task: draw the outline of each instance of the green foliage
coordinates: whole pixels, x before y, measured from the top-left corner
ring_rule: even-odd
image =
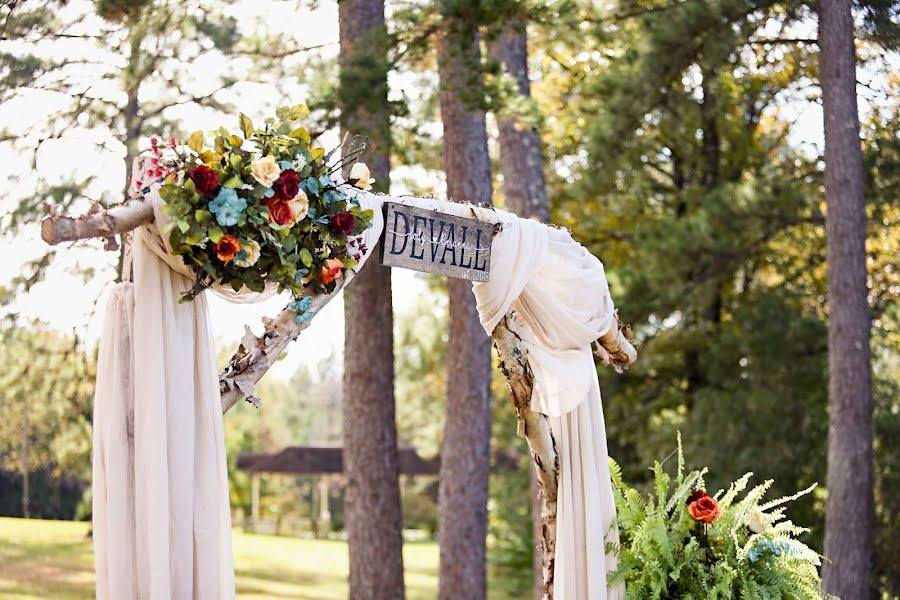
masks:
[[[766,502],[762,499],[772,484],[771,479],[748,490],[749,473],[715,494],[720,515],[708,525],[694,520],[688,510],[692,493],[705,487],[706,469],[686,471],[679,437],[677,472],[673,478],[657,461],[652,469],[654,493],[646,497],[624,483],[621,470],[615,461],[610,461],[620,538],[618,545],[613,544],[619,559],[618,569],[609,576],[611,581],[626,583],[626,598],[691,599],[729,599],[766,600],[775,598],[818,599],[823,597],[818,571],[820,562],[817,554],[795,537],[805,531],[785,518],[785,504],[812,491],[812,487],[793,495]]]
[[[639,361],[624,378],[600,371],[611,454],[619,459],[626,481],[641,489],[651,485],[642,466],[664,452],[676,430],[683,431],[690,461],[716,456],[717,464],[709,484],[718,488],[750,469],[764,469],[775,480],[772,491],[780,495],[824,479],[827,435],[827,316],[821,148],[797,141],[807,135],[799,126],[819,101],[815,45],[764,40],[803,31],[815,14],[796,2],[687,2],[619,3],[601,15],[582,4],[570,31],[554,26],[531,44],[543,76],[532,88],[547,118],[543,134],[553,166],[548,175],[556,222],[568,226],[605,263],[620,315],[633,325],[643,345]],[[875,318],[873,348],[885,366],[894,362],[898,276],[895,266],[900,235],[896,189],[896,84],[887,76],[885,97],[876,102],[863,126],[868,185],[870,297]],[[794,517],[811,526],[802,541],[819,548],[824,527],[824,490],[797,500]],[[885,469],[885,487],[899,455],[895,445],[876,441],[876,470]],[[885,434],[895,428],[889,389],[875,398]],[[889,543],[876,545],[883,581],[892,579],[887,564],[896,564],[896,548]],[[879,526],[890,532],[897,513],[890,493],[883,492],[887,506],[879,509]],[[889,368],[875,373],[882,383],[897,377]],[[874,60],[863,68],[879,69]]]
[[[0,331],[0,358],[5,366],[0,379],[0,481],[10,485],[0,485],[0,514],[21,515],[21,498],[23,478],[28,471],[30,487],[30,511],[32,515],[50,518],[74,518],[76,506],[90,474],[90,461],[92,404],[96,366],[95,356],[84,349],[82,340],[75,336],[59,334],[38,322],[11,319],[3,321]]]

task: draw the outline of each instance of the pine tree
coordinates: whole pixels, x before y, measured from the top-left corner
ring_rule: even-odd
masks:
[[[859,136],[859,122],[856,93],[856,58],[851,0],[822,0],[819,4],[820,83],[822,88],[825,136],[825,190],[827,205],[827,234],[829,325],[829,386],[830,422],[829,426],[825,549],[824,586],[827,591],[843,598],[863,599],[870,597],[870,583],[874,513],[872,460],[873,446],[872,414],[873,409],[870,340],[871,318],[867,297],[866,234],[863,159]]]
[[[491,373],[490,339],[480,325],[469,281],[452,279],[449,283],[449,332],[446,419],[441,456],[439,503],[440,574],[439,597],[443,600],[459,599],[478,600],[486,596],[486,541],[491,415],[490,391]],[[466,0],[442,0],[440,7],[442,18],[437,48],[440,83],[440,105],[443,128],[443,155],[448,197],[478,203],[490,203],[492,194],[491,165],[488,152],[484,110],[480,104],[484,92],[480,60],[477,3]]]
[[[373,257],[365,266],[345,293],[345,344],[343,412],[344,467],[347,478],[346,511],[350,561],[350,598],[361,600],[404,597],[402,546],[402,530],[394,392],[393,327],[390,268],[380,266]],[[340,42],[340,87],[338,92],[342,128],[346,135],[366,137],[366,150],[362,158],[370,167],[379,190],[389,191],[391,135],[388,102],[388,39],[385,23],[383,0],[347,0],[339,4]]]
[[[544,222],[550,222],[550,206],[544,176],[544,165],[541,139],[535,123],[529,123],[508,106],[506,111],[498,115],[499,140],[504,199],[508,210],[524,218],[531,218]],[[530,103],[531,99],[528,64],[527,16],[524,6],[514,6],[515,11],[502,20],[503,24],[493,32],[489,44],[490,57],[503,68],[503,72],[513,80],[518,101],[510,104]],[[539,489],[534,469],[529,465],[532,522],[533,578],[533,597],[537,600],[544,596],[543,566],[544,554],[540,540],[541,532]]]

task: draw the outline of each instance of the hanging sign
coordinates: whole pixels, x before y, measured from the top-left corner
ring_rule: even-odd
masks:
[[[488,282],[493,225],[479,220],[455,216],[439,212],[387,202],[385,206],[385,226],[381,241],[381,264],[393,267],[402,267],[424,272],[482,282]]]

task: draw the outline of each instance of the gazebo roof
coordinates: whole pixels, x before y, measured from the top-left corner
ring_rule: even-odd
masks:
[[[294,446],[272,453],[242,453],[238,454],[237,467],[242,470],[259,473],[307,474],[343,473],[342,446]],[[439,456],[427,461],[418,454],[413,447],[399,448],[399,465],[401,474],[410,475],[438,475],[440,466]]]

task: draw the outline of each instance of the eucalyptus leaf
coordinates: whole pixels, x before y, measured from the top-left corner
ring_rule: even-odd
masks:
[[[239,113],[239,123],[242,131],[244,135],[245,139],[249,139],[253,133],[254,127],[251,119],[242,113]]]
[[[199,154],[203,150],[204,140],[204,135],[202,131],[198,130],[193,132],[190,136],[188,140],[188,146],[193,150]]]
[[[310,267],[313,261],[312,253],[306,248],[302,248],[299,253],[299,257],[302,263],[306,267]]]

